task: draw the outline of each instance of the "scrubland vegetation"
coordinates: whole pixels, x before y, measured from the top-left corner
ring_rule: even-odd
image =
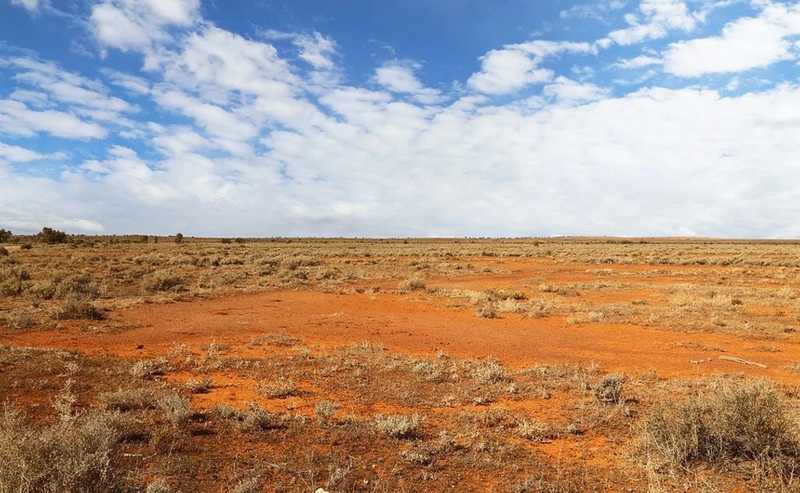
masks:
[[[0,234],[0,492],[185,491],[501,491],[526,492],[633,491],[800,491],[800,244],[782,242],[656,241],[579,239],[544,240],[211,240],[140,237],[73,237],[52,231],[23,238]],[[251,321],[216,299],[265,292],[252,303],[274,306]],[[186,320],[201,302],[209,314],[230,322],[206,334]],[[593,353],[585,334],[619,336],[618,354]],[[673,360],[640,353],[626,332],[659,338],[654,347]],[[476,327],[487,334],[479,348],[447,344]],[[322,315],[295,313],[290,303],[326,303]],[[357,322],[367,327],[351,339],[325,334]],[[153,306],[175,305],[170,318],[145,318]],[[344,300],[366,306],[369,319],[348,315]],[[144,336],[166,331],[174,336],[168,344]],[[564,338],[542,339],[546,332],[562,333]],[[297,330],[285,320],[300,316]],[[546,355],[541,362],[525,354]]]

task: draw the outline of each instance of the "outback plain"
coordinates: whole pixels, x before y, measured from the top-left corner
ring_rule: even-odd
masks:
[[[491,491],[528,492],[636,491],[800,491],[800,243],[679,239],[560,238],[552,239],[212,239],[161,237],[63,237],[46,233],[35,237],[8,238],[0,253],[0,492],[84,491],[209,492]]]

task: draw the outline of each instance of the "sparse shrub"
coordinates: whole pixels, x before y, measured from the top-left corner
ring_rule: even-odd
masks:
[[[120,389],[115,391],[102,393],[97,398],[107,410],[124,412],[138,410],[155,408],[155,404],[157,400],[157,394],[152,390],[143,388],[131,389]]]
[[[39,428],[34,428],[28,425],[21,414],[9,407],[5,407],[0,415],[0,491],[27,492],[102,493],[122,491],[122,483],[115,473],[114,466],[116,447],[118,436],[108,416],[101,414],[84,415],[71,420],[61,420],[52,425]]]
[[[0,243],[6,243],[10,241],[13,236],[12,232],[8,230],[4,229],[0,229]]]
[[[154,292],[177,291],[183,287],[184,281],[180,276],[168,271],[158,271],[144,277],[142,286],[145,292],[156,293]]]
[[[27,289],[30,276],[26,270],[17,268],[5,267],[0,268],[0,295],[7,296],[17,296],[21,294]]]
[[[22,330],[31,328],[36,325],[36,321],[30,313],[26,311],[14,311],[0,320],[11,328],[17,330]]]
[[[99,288],[88,274],[79,274],[54,281],[54,287],[53,296],[60,299],[65,299],[71,297],[76,297],[90,299],[98,298],[100,292]]]
[[[414,278],[408,279],[400,283],[399,288],[404,291],[408,291],[421,290],[426,288],[426,284],[424,280],[420,278],[416,277]]]
[[[475,311],[476,315],[481,318],[493,319],[498,318],[498,314],[497,309],[493,303],[489,303],[478,306]]]
[[[335,414],[339,406],[335,403],[327,400],[323,400],[318,402],[315,406],[315,412],[318,418],[324,421],[330,420]]]
[[[263,491],[262,487],[264,482],[259,476],[255,476],[243,479],[238,482],[233,488],[232,493],[259,493]]]
[[[157,402],[158,407],[162,410],[169,421],[176,427],[180,427],[185,425],[190,420],[193,415],[192,411],[187,400],[176,393],[172,392],[161,397]]]
[[[237,413],[238,426],[241,431],[252,432],[269,430],[284,427],[283,422],[279,417],[272,414],[265,410],[255,403],[250,403],[247,410],[242,413]]]
[[[534,420],[525,420],[517,423],[517,434],[521,437],[534,442],[546,442],[555,437],[556,434],[553,431],[548,425]]]
[[[103,313],[94,306],[87,298],[81,296],[69,295],[65,300],[55,315],[56,320],[102,320],[104,317]]]
[[[419,437],[422,420],[418,414],[405,416],[401,415],[379,416],[375,418],[374,425],[376,430],[381,433],[394,438],[401,438],[405,439]]]
[[[162,478],[163,479],[158,479],[150,483],[147,487],[144,493],[171,493],[174,491],[166,480]]]
[[[140,360],[133,364],[130,371],[131,375],[138,378],[150,378],[162,375],[170,368],[167,360],[163,358],[157,358],[159,359],[145,360]]]
[[[698,462],[721,466],[732,460],[754,460],[774,466],[778,464],[779,473],[797,474],[797,462],[800,458],[800,444],[796,427],[786,407],[773,387],[764,381],[743,383],[722,383],[708,393],[695,396],[678,403],[670,401],[656,406],[644,422],[642,432],[642,444],[645,452],[659,457],[665,462],[674,466],[685,467]],[[784,470],[784,466],[794,470]]]
[[[185,386],[191,393],[196,394],[201,394],[208,393],[211,388],[212,388],[213,384],[212,380],[209,378],[205,378],[203,379],[192,379],[187,381]]]
[[[257,386],[257,391],[269,398],[284,398],[298,394],[299,389],[296,383],[290,379],[283,377],[273,381],[260,382]]]
[[[479,363],[473,368],[472,373],[473,377],[479,382],[485,384],[491,384],[504,382],[508,380],[508,376],[505,368],[498,360],[486,360]]]
[[[48,227],[44,227],[41,232],[36,235],[38,241],[48,244],[54,244],[65,243],[68,237],[65,232],[54,229]]]
[[[594,388],[594,394],[598,401],[605,404],[617,404],[621,402],[624,382],[624,377],[620,375],[612,374],[604,377]]]

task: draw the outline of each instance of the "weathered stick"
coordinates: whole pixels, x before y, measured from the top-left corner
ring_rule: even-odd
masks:
[[[754,366],[761,368],[767,368],[767,366],[763,364],[747,360],[734,356],[720,355],[718,359],[733,362],[745,365]]]

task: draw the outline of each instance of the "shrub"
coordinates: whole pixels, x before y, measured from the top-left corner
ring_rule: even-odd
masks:
[[[399,415],[381,416],[375,417],[374,425],[376,430],[381,433],[394,438],[413,438],[419,436],[421,424],[421,419],[419,415],[415,414],[408,416]]]
[[[318,402],[315,406],[315,412],[318,418],[324,421],[330,420],[335,414],[338,408],[337,404],[330,401],[324,400]]]
[[[10,241],[13,236],[12,232],[8,230],[4,229],[0,229],[0,243],[5,243]]]
[[[7,296],[16,296],[21,294],[27,288],[30,277],[29,273],[25,270],[16,268],[5,267],[0,269],[0,295]]]
[[[179,244],[183,242],[184,238],[184,235],[181,233],[177,233],[175,236],[174,241]]]
[[[612,374],[604,377],[594,388],[594,394],[598,401],[605,404],[617,404],[621,401],[624,381],[624,377],[620,375]]]
[[[472,369],[472,376],[479,382],[483,384],[491,384],[504,382],[508,380],[508,375],[503,365],[496,360],[490,359],[479,363]]]
[[[102,393],[97,398],[104,406],[108,410],[124,412],[136,410],[149,409],[154,408],[157,397],[156,393],[149,389],[140,388],[138,389],[119,389],[115,391]]]
[[[0,257],[6,256],[10,255],[9,254],[8,250],[4,247],[0,247]]]
[[[191,379],[186,382],[185,386],[191,393],[196,394],[201,394],[208,393],[211,388],[212,388],[213,384],[212,380],[209,378],[205,378],[203,379]]]
[[[55,318],[59,320],[101,320],[104,318],[103,313],[96,308],[89,300],[84,297],[71,295],[65,301],[56,313]]]
[[[169,370],[169,364],[167,360],[163,358],[157,358],[159,359],[147,360],[140,360],[133,364],[130,370],[131,375],[138,378],[153,378],[151,377],[162,375]]]
[[[0,486],[3,491],[36,492],[92,493],[122,491],[122,482],[114,472],[114,461],[118,436],[108,416],[101,414],[84,415],[72,420],[59,421],[52,425],[36,429],[28,426],[20,413],[6,406],[0,415]]]
[[[485,304],[476,308],[475,312],[478,317],[490,319],[494,319],[498,317],[497,310],[494,304]]]
[[[414,278],[408,279],[400,283],[400,289],[406,291],[421,290],[426,288],[426,284],[424,280],[420,278],[416,277]]]
[[[20,247],[23,250],[31,250],[32,248],[32,244],[27,242],[26,243],[22,243]]]
[[[100,293],[99,288],[88,274],[77,274],[79,275],[70,276],[56,282],[54,288],[54,297],[61,299],[65,299],[71,296],[93,299],[98,297]]]
[[[277,380],[268,382],[260,382],[257,386],[258,392],[269,398],[283,398],[295,395],[297,394],[299,390],[297,384],[290,379],[285,378],[281,378]]]
[[[248,409],[242,413],[238,413],[234,416],[238,419],[238,426],[241,431],[251,432],[268,430],[283,427],[283,421],[277,416],[270,413],[254,403],[250,403]]]
[[[157,271],[145,277],[143,281],[143,289],[147,292],[156,293],[154,292],[173,291],[179,291],[183,286],[183,279],[179,276],[167,271]]]
[[[54,229],[48,227],[44,227],[41,232],[36,235],[36,237],[39,241],[44,243],[51,244],[65,243],[68,237],[65,232]]]
[[[167,418],[176,428],[184,425],[192,418],[193,414],[188,401],[176,393],[172,392],[161,397],[157,402],[158,407],[162,410]]]
[[[724,465],[733,459],[761,461],[794,464],[800,459],[800,447],[796,427],[775,389],[763,381],[750,383],[722,384],[707,394],[694,396],[680,403],[668,402],[656,407],[643,424],[642,443],[644,450],[650,455],[656,455],[669,464],[684,467],[701,461],[713,465]]]

